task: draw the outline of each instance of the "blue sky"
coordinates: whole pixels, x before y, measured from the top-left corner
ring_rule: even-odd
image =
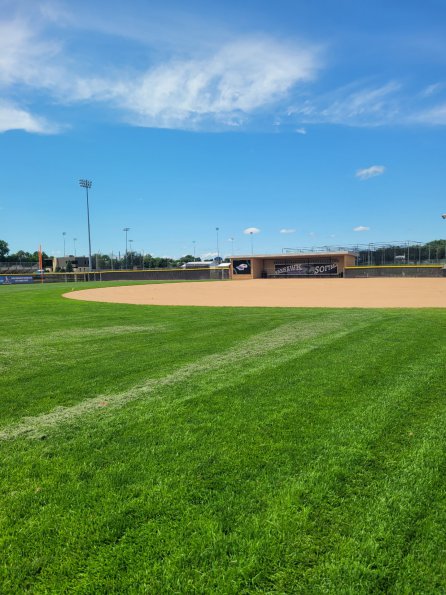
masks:
[[[2,177],[0,192],[0,235],[13,249],[35,250],[40,242],[47,253],[61,254],[66,231],[66,252],[73,252],[73,237],[77,238],[77,254],[87,253],[85,198],[77,179],[91,178],[92,251],[122,253],[125,249],[124,227],[129,227],[134,250],[175,257],[192,252],[195,240],[197,256],[216,253],[216,230],[219,226],[220,252],[229,255],[233,239],[235,253],[250,253],[249,227],[255,229],[254,244],[256,252],[277,252],[283,248],[406,240],[428,241],[446,236],[442,213],[446,211],[446,5],[443,0],[407,1],[356,0],[196,1],[46,1],[0,0],[0,150]]]

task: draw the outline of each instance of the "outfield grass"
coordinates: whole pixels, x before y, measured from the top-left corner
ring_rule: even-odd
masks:
[[[439,310],[327,310],[160,307],[86,303],[60,298],[66,286],[0,287],[0,405],[1,491],[0,560],[2,593],[403,593],[446,593],[446,368],[446,312]]]

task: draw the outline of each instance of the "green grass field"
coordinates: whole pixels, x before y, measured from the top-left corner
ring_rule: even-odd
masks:
[[[0,385],[1,593],[339,593],[446,593],[446,312],[441,310],[339,310],[155,307],[89,303],[63,299],[64,285],[0,287]]]

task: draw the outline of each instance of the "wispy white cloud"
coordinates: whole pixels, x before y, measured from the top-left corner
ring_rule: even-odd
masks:
[[[296,133],[301,135],[305,135],[307,134],[307,130],[305,128],[301,127],[295,130]]]
[[[256,234],[260,233],[261,230],[259,228],[253,227],[249,227],[244,230],[243,233],[248,235],[252,234]]]
[[[442,89],[445,87],[444,83],[436,83],[429,85],[421,91],[420,96],[428,98],[436,94]]]
[[[429,108],[422,111],[412,116],[412,121],[415,122],[430,125],[439,125],[441,126],[446,125],[446,102]]]
[[[51,134],[57,133],[59,130],[57,126],[49,122],[44,118],[34,115],[29,112],[9,104],[0,103],[0,133],[12,130],[22,130],[30,133]]]
[[[394,121],[400,110],[401,99],[399,93],[401,86],[397,81],[391,81],[383,85],[373,86],[362,81],[358,81],[318,96],[309,97],[303,102],[288,109],[288,115],[296,117],[303,123],[324,123],[357,126],[371,126],[380,125]]]
[[[379,165],[374,165],[367,168],[360,169],[356,171],[355,175],[358,179],[363,180],[367,180],[367,179],[381,175],[385,172],[385,166]]]
[[[369,82],[358,80],[334,90],[319,94],[308,93],[305,99],[288,108],[287,115],[291,120],[299,124],[309,123],[342,125],[360,127],[371,127],[391,125],[407,126],[420,125],[430,125],[441,126],[446,125],[446,118],[444,113],[446,109],[446,99],[444,95],[446,84],[440,82],[425,87],[421,90],[407,88],[400,82],[396,80],[389,81],[382,84],[373,85]],[[437,104],[432,105],[433,98],[437,99]]]
[[[33,88],[51,88],[60,84],[64,74],[57,63],[57,59],[60,55],[62,47],[56,39],[48,40],[43,38],[39,28],[22,19],[0,22],[0,85],[6,88],[16,84],[26,85]]]
[[[353,228],[353,231],[358,232],[365,232],[370,230],[370,227],[364,226],[358,226]]]
[[[117,84],[114,89],[115,101],[121,107],[129,111],[140,125],[170,127],[196,127],[212,121],[221,125],[239,126],[248,115],[282,99],[295,84],[307,81],[314,77],[318,65],[315,52],[308,48],[299,48],[267,38],[248,38],[229,43],[205,58],[185,60],[173,60],[151,69],[134,82]]]
[[[290,228],[282,228],[280,231],[281,234],[292,234],[296,232],[296,229]]]

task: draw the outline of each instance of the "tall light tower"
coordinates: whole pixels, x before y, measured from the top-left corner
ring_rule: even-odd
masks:
[[[194,241],[196,240],[192,241],[193,247],[193,252],[194,262],[196,259],[196,241]]]
[[[446,220],[446,213],[443,213],[441,216],[443,220]],[[445,244],[445,259],[446,257],[446,242]],[[438,252],[437,253],[438,255]]]
[[[89,272],[93,271],[92,270],[91,244],[90,224],[89,207],[89,198],[88,191],[92,185],[92,181],[85,179],[79,179],[79,183],[81,187],[85,188],[86,192],[87,208],[87,216],[88,230],[89,252]]]
[[[74,250],[74,254],[75,258],[77,256],[76,251],[76,244],[77,238],[73,238]]]
[[[218,259],[220,255],[219,252],[219,227],[214,228],[216,229],[217,248],[217,257]]]
[[[65,258],[66,254],[66,240],[65,235],[66,237],[66,232],[62,232],[63,238],[63,255]]]
[[[253,247],[253,231],[250,231],[251,243],[251,252],[252,256],[254,254]]]
[[[125,233],[126,248],[125,255],[125,262],[126,270],[128,267],[128,231],[131,229],[128,227],[124,228],[123,229],[123,230]]]

